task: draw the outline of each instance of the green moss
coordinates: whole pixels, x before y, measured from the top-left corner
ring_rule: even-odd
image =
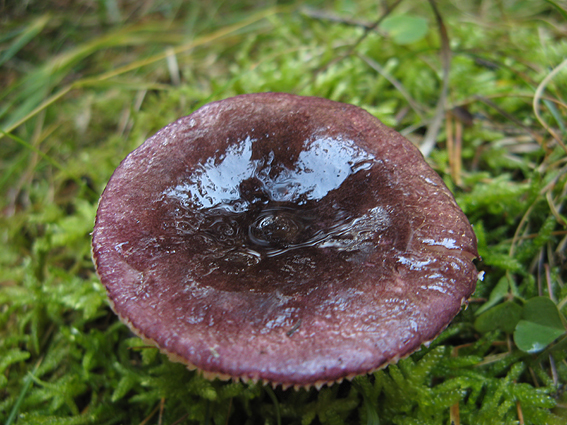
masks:
[[[248,92],[281,91],[326,97],[359,105],[419,143],[434,114],[442,83],[438,33],[429,3],[406,0],[392,13],[426,18],[428,34],[412,43],[399,45],[381,30],[366,33],[361,24],[374,23],[382,14],[375,1],[317,1],[276,6],[275,2],[175,2],[80,2],[61,9],[55,3],[34,1],[5,6],[0,64],[0,127],[11,135],[2,137],[0,153],[0,422],[8,424],[234,423],[295,424],[445,424],[459,416],[461,424],[509,424],[522,420],[527,424],[565,424],[566,342],[564,335],[539,353],[529,354],[516,347],[512,336],[518,325],[518,311],[540,293],[558,303],[562,319],[567,312],[565,253],[566,153],[534,115],[532,103],[536,88],[565,57],[566,45],[560,36],[565,16],[549,1],[459,3],[438,2],[453,48],[447,111],[457,106],[473,114],[473,126],[463,126],[460,182],[449,171],[455,159],[446,151],[448,131],[444,124],[429,160],[442,175],[473,224],[479,240],[479,267],[486,274],[470,304],[430,346],[383,370],[319,390],[271,390],[260,385],[207,380],[166,358],[131,334],[110,311],[90,259],[90,237],[99,195],[122,158],[164,125],[210,101]],[[547,83],[540,102],[542,118],[560,136],[566,135],[565,70]],[[179,86],[162,55],[170,47],[178,50]],[[515,320],[501,314],[512,308]],[[339,19],[327,19],[321,10]]]

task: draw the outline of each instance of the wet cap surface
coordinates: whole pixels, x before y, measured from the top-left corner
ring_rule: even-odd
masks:
[[[474,291],[478,273],[471,261],[477,256],[475,236],[468,221],[441,180],[411,143],[358,107],[324,99],[276,93],[243,95],[212,103],[162,129],[132,153],[118,166],[101,198],[93,238],[93,254],[97,271],[107,290],[114,311],[139,335],[155,344],[174,359],[200,369],[208,376],[230,377],[299,387],[328,383],[372,371],[413,352],[442,332]]]

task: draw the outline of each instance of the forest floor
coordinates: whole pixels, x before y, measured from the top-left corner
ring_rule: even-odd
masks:
[[[0,423],[11,424],[305,424],[565,424],[567,420],[567,269],[565,261],[567,238],[567,10],[554,1],[531,0],[327,1],[292,2],[147,0],[140,3],[116,0],[30,0],[22,3],[0,1],[0,372]],[[485,273],[468,305],[430,346],[385,369],[320,389],[285,390],[253,383],[209,381],[146,346],[113,315],[91,259],[91,236],[99,197],[119,161],[163,126],[211,101],[239,94],[268,91],[323,97],[360,106],[419,146],[431,166],[440,174],[474,227],[478,240],[478,269]]]

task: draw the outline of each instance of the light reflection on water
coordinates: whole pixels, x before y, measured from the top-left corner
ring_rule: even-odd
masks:
[[[371,168],[374,157],[366,151],[356,147],[353,141],[321,138],[306,142],[305,147],[299,155],[295,169],[282,168],[275,164],[273,153],[266,158],[252,159],[254,140],[248,136],[245,140],[228,148],[225,153],[218,158],[210,158],[195,171],[186,182],[182,183],[167,191],[166,195],[181,199],[186,203],[198,208],[204,209],[222,206],[231,210],[233,205],[238,206],[236,212],[247,207],[240,202],[241,196],[240,188],[242,183],[253,178],[258,180],[269,199],[275,202],[297,202],[301,205],[308,200],[319,201],[331,191],[337,189],[351,174]],[[277,174],[273,175],[275,169]]]
[[[339,208],[335,211],[333,223],[321,227],[319,221],[322,208],[333,208],[322,200],[332,192],[340,188],[351,175],[372,169],[375,159],[373,155],[357,146],[353,141],[323,137],[305,141],[303,148],[291,166],[283,166],[282,152],[257,155],[257,140],[249,137],[238,143],[230,145],[222,154],[210,158],[198,165],[188,177],[165,192],[166,197],[177,202],[182,206],[181,210],[190,210],[200,224],[197,229],[191,225],[189,232],[205,239],[212,255],[216,258],[244,260],[248,264],[256,264],[261,258],[259,252],[269,257],[306,247],[331,248],[342,251],[369,250],[376,233],[384,230],[389,224],[389,215],[383,207],[372,208],[355,217]],[[179,211],[178,221],[183,221],[183,211]]]

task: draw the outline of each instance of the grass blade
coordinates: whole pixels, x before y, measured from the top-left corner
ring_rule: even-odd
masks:
[[[10,59],[38,34],[41,32],[51,17],[49,15],[45,15],[31,22],[29,26],[15,39],[13,43],[8,49],[4,50],[0,56],[0,66]]]

